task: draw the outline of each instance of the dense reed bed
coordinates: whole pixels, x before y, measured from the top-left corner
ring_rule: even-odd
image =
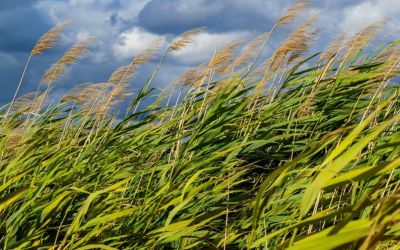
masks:
[[[155,91],[157,71],[170,54],[189,46],[193,37],[203,29],[188,31],[172,42],[160,55],[157,41],[127,64],[118,69],[103,83],[80,83],[53,106],[47,100],[53,85],[68,66],[85,53],[92,39],[79,42],[62,56],[45,75],[37,91],[18,98],[18,92],[11,103],[2,108],[0,130],[0,244],[3,249],[322,249],[396,249],[400,246],[399,157],[400,148],[399,117],[399,69],[400,41],[392,41],[371,48],[371,40],[384,24],[375,24],[366,27],[352,37],[344,38],[341,34],[320,54],[307,51],[315,38],[314,17],[305,20],[266,58],[260,53],[280,26],[292,23],[307,5],[305,1],[299,1],[281,17],[270,31],[248,42],[235,41],[216,51],[210,61],[187,71],[168,88],[160,93]],[[18,87],[24,82],[24,74],[36,57],[56,44],[66,23],[54,28],[42,37],[32,51]],[[157,68],[145,83],[140,91],[131,92],[129,86],[139,66],[151,60],[160,60]],[[129,99],[129,109],[123,112],[117,104]]]

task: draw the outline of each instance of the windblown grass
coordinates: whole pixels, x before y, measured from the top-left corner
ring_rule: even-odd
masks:
[[[400,45],[398,40],[368,50],[368,43],[377,30],[376,25],[367,27],[345,42],[341,35],[323,52],[304,57],[313,40],[312,19],[308,19],[286,39],[268,59],[261,59],[260,54],[272,33],[268,32],[252,41],[238,54],[239,42],[234,42],[216,52],[209,62],[186,72],[172,86],[167,94],[155,99],[150,97],[154,91],[152,83],[158,67],[139,92],[132,95],[128,91],[129,83],[139,65],[153,59],[158,46],[153,45],[129,64],[117,70],[106,83],[83,83],[73,89],[55,106],[43,105],[49,89],[16,99],[13,104],[3,107],[0,128],[0,245],[5,249],[243,249],[251,248],[328,249],[398,249],[400,241],[399,184],[400,149],[398,84]],[[196,29],[183,34],[168,47],[160,62],[170,53],[184,48],[201,29]],[[273,29],[293,21],[306,2],[301,1],[279,19]],[[130,106],[125,115],[117,121],[115,105],[126,98],[130,98]]]

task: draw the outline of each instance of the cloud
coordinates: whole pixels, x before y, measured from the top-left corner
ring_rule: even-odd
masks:
[[[165,35],[167,39],[163,47],[181,33],[190,29],[203,26],[208,27],[205,32],[194,37],[194,43],[183,50],[169,55],[155,82],[159,86],[163,86],[185,68],[209,60],[217,46],[220,48],[234,39],[250,39],[256,35],[269,30],[280,15],[294,0],[179,0],[41,0],[37,1],[25,0],[0,0],[0,67],[1,83],[7,83],[0,92],[0,104],[11,97],[27,56],[39,37],[55,24],[68,19],[75,20],[74,25],[67,29],[61,43],[55,48],[34,59],[27,72],[26,82],[23,86],[23,91],[31,91],[35,89],[43,73],[70,46],[76,41],[94,35],[98,38],[90,48],[89,54],[76,66],[71,67],[68,71],[69,75],[57,84],[57,88],[64,90],[76,83],[84,81],[104,81],[114,69],[126,63],[153,40]],[[324,1],[312,1],[312,12],[322,11],[317,26],[324,29],[314,49],[319,50],[336,34],[342,31],[353,32],[363,26],[387,17],[393,17],[389,22],[389,29],[396,29],[400,24],[400,6],[397,0],[328,0]],[[286,37],[296,23],[289,27],[282,27],[274,33],[266,50],[269,52]],[[151,62],[150,65],[144,65],[144,80],[155,67]]]
[[[133,29],[122,33],[119,37],[119,41],[113,45],[113,50],[115,57],[120,59],[131,58],[147,47],[151,42],[162,38],[162,36],[151,33],[143,30],[135,26]]]
[[[210,31],[215,32],[242,31],[265,31],[268,29],[284,7],[288,5],[291,1],[286,0],[280,1],[249,0],[245,1],[235,0],[221,0],[217,1],[213,0],[153,0],[144,7],[139,16],[139,24],[150,31],[162,34],[169,33],[177,34],[195,27],[206,26]]]
[[[21,0],[17,1],[13,0],[2,0],[0,3],[0,12],[3,12],[5,10],[11,10],[19,7],[24,6],[30,5],[32,1],[28,0]]]
[[[53,23],[58,23],[67,20],[73,20],[78,30],[82,30],[86,32],[90,32],[94,35],[103,37],[119,35],[121,32],[134,26],[138,16],[142,9],[151,0],[137,0],[133,1],[123,0],[116,1],[108,0],[99,1],[91,0],[68,0],[62,1],[48,0],[44,0],[35,4],[35,7],[47,15],[51,19]]]
[[[400,4],[398,0],[382,0],[378,1],[364,1],[349,7],[343,10],[343,18],[340,24],[341,29],[345,31],[352,32],[357,31],[363,27],[372,23],[381,21],[387,18],[390,18],[388,24],[392,29],[396,28],[400,24],[400,20],[398,17],[400,14]]]
[[[45,32],[50,25],[37,10],[32,9],[30,5],[21,5],[13,4],[9,6],[1,6],[5,3],[1,2],[0,7],[0,51],[11,53],[21,53],[30,51],[35,44],[38,37],[44,32]],[[32,23],[38,24],[33,26]]]

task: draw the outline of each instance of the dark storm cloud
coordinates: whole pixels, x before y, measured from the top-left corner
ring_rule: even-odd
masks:
[[[206,26],[210,32],[245,31],[261,32],[267,30],[278,17],[282,11],[290,5],[293,1],[289,0],[272,1],[254,0],[248,0],[244,1],[236,0],[167,0],[153,0],[144,7],[139,16],[139,25],[153,32],[161,34],[169,33],[176,34],[183,32],[194,27]],[[362,2],[362,0],[339,0],[335,1],[312,1],[312,7],[323,11],[324,15],[340,17],[339,12],[348,7]],[[333,19],[331,23],[339,22],[340,20]]]
[[[29,5],[33,2],[30,0],[4,0],[0,1],[0,12],[2,12],[4,10],[8,10],[20,7],[20,6],[24,6]]]
[[[44,17],[42,14],[32,7],[32,1],[16,0],[0,0],[0,76],[1,80],[0,85],[0,105],[3,104],[10,99],[10,96],[14,93],[16,84],[22,71],[24,62],[33,46],[35,45],[38,38],[52,26]],[[37,78],[40,71],[40,67],[36,67],[28,72],[27,77],[31,78],[35,77]],[[49,62],[51,58],[45,57],[47,58],[42,58],[42,61]],[[23,87],[23,91],[27,86],[30,91],[31,90],[28,84]]]
[[[5,52],[28,52],[34,45],[38,37],[46,31],[51,25],[39,12],[28,5],[11,4],[10,0],[10,5],[6,5],[3,1],[0,5],[0,51]]]
[[[269,27],[273,17],[268,17],[268,10],[263,11],[256,11],[245,4],[237,4],[239,1],[231,1],[223,0],[219,1],[211,0],[197,0],[191,1],[173,0],[169,1],[161,0],[155,0],[147,4],[139,16],[140,25],[153,32],[161,34],[168,33],[176,34],[185,31],[194,27],[206,26],[210,32],[220,32],[246,30],[248,31],[259,30],[264,30]]]

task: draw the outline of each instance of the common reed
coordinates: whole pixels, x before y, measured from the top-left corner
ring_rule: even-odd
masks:
[[[14,102],[18,95],[25,75],[29,65],[31,58],[40,54],[49,49],[54,47],[58,41],[61,35],[61,33],[70,22],[68,21],[63,23],[62,23],[54,27],[44,34],[38,41],[31,51],[29,56],[25,64],[24,69],[21,76],[15,92],[13,97],[10,103],[4,119],[6,119],[13,106]]]
[[[379,25],[368,26],[346,41],[339,35],[321,54],[308,51],[316,38],[314,17],[301,22],[270,54],[262,51],[275,29],[292,22],[304,12],[307,2],[299,1],[278,19],[273,28],[247,43],[234,41],[223,48],[217,48],[210,60],[188,70],[172,83],[169,98],[158,92],[154,77],[167,54],[186,48],[201,29],[196,29],[183,34],[169,44],[158,58],[159,46],[151,45],[113,73],[105,82],[88,82],[75,85],[57,104],[39,108],[51,91],[31,93],[15,99],[0,115],[0,246],[5,249],[333,249],[397,249],[400,244],[399,214],[400,154],[399,49],[399,40],[382,44],[372,49],[368,46],[380,29]],[[65,67],[74,62],[86,51],[87,43],[77,44],[61,57],[56,65]],[[145,83],[134,81],[138,91],[131,92],[133,80],[141,64],[157,60],[152,74]],[[126,112],[119,103],[127,98],[130,102]],[[47,39],[53,47],[59,35]]]
[[[171,52],[178,51],[182,49],[191,43],[194,36],[200,33],[206,28],[202,27],[199,27],[201,28],[196,28],[183,33],[173,41],[170,44],[167,49],[167,51]]]

